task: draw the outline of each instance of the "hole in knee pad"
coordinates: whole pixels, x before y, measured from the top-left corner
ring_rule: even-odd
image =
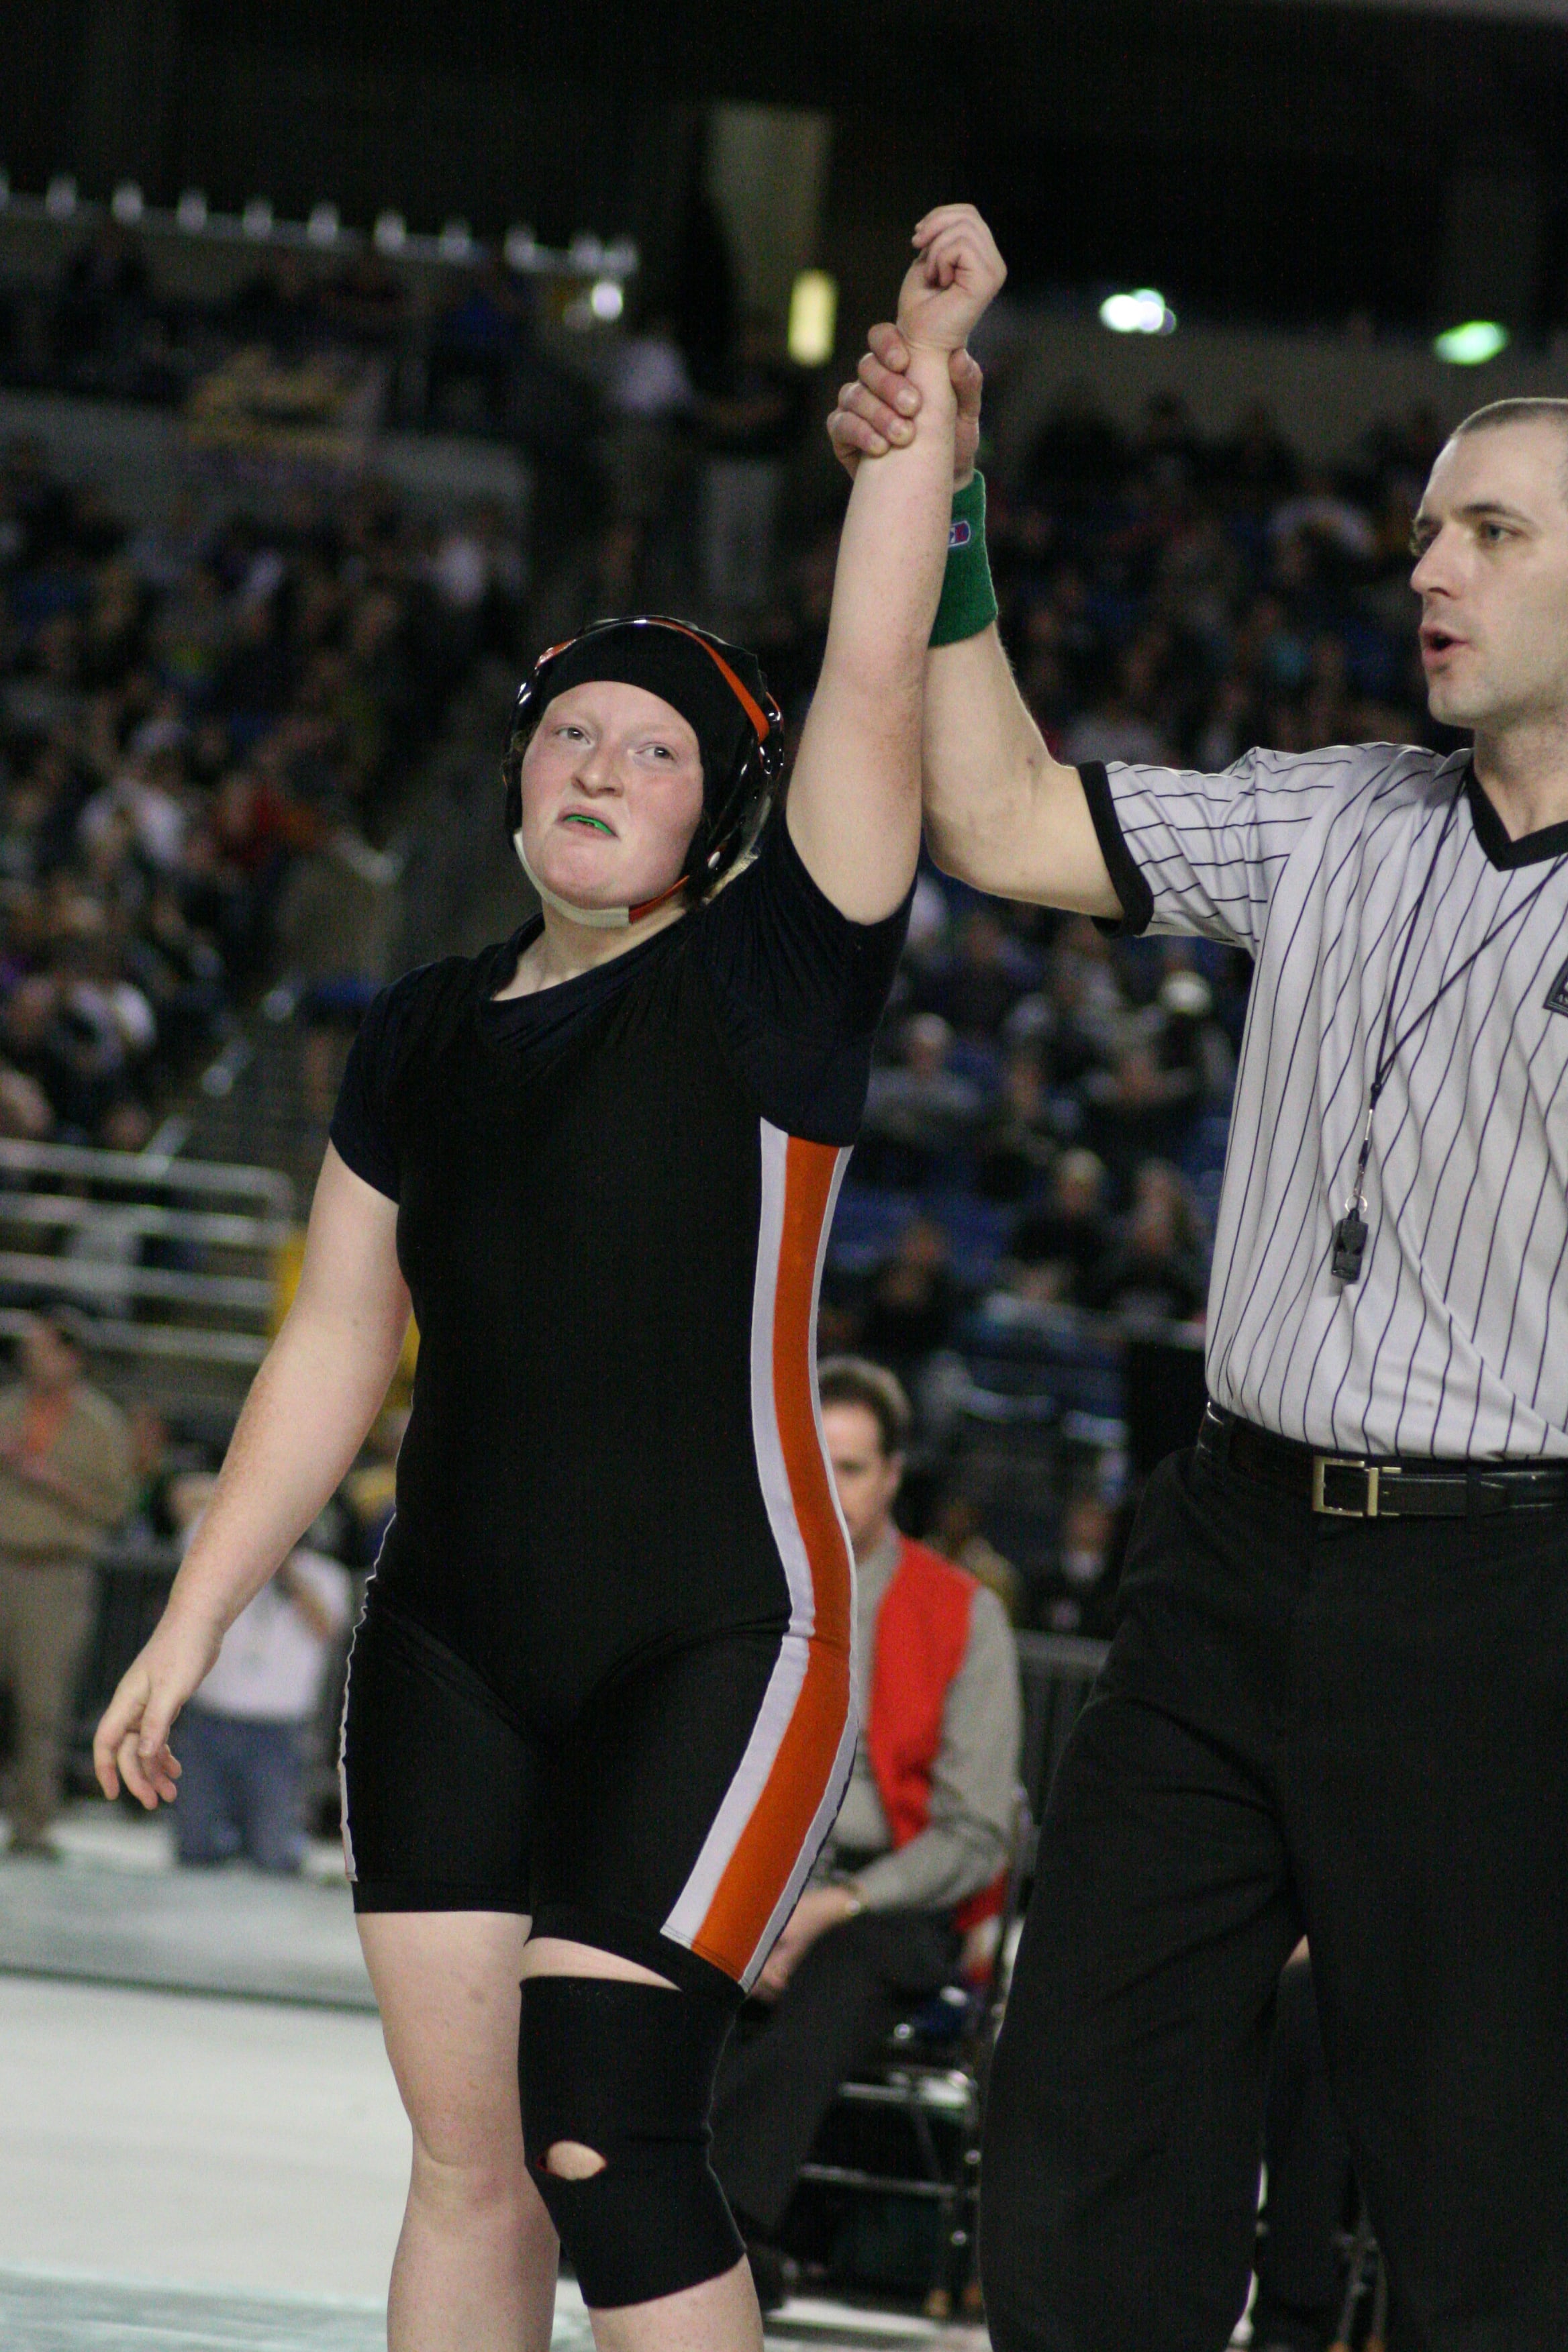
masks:
[[[560,2140],[552,2144],[545,2153],[541,2168],[557,2178],[572,2180],[584,2180],[606,2169],[606,2159],[598,2152],[576,2141]]]

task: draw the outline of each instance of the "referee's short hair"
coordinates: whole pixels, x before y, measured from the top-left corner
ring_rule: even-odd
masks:
[[[1563,464],[1560,486],[1568,503],[1568,399],[1543,395],[1508,398],[1487,404],[1464,419],[1454,430],[1453,439],[1513,425],[1541,422],[1554,425],[1563,440]]]
[[[867,1359],[846,1355],[826,1359],[819,1365],[818,1381],[821,1405],[849,1404],[865,1408],[877,1421],[882,1454],[889,1458],[905,1452],[912,1431],[913,1413],[903,1386],[890,1370]]]

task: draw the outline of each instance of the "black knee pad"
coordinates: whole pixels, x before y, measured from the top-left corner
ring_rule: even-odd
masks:
[[[723,2273],[742,2257],[742,2245],[709,2158],[709,2116],[715,2070],[734,2011],[721,1997],[613,1979],[540,1975],[523,1981],[520,2063],[526,2159],[591,2308],[609,2308],[657,2299]],[[583,2179],[566,2179],[546,2168],[548,2151],[562,2140],[581,2144],[604,2158],[603,2169]]]

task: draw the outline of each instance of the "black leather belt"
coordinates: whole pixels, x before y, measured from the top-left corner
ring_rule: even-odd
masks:
[[[1223,1466],[1308,1503],[1315,1513],[1354,1518],[1483,1516],[1568,1503],[1568,1466],[1424,1458],[1376,1459],[1321,1454],[1210,1405],[1206,1406],[1197,1442],[1198,1457],[1213,1466]]]

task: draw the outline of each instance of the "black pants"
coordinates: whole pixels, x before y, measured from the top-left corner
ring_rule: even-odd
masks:
[[[713,2104],[713,2165],[732,2208],[769,2234],[781,2221],[802,2165],[842,2083],[873,2057],[900,2018],[951,1979],[958,1942],[944,1914],[868,1911],[826,1931],[805,1953],[779,1999],[762,2021],[747,2010],[721,2062]]]
[[[1152,1479],[1123,1572],[1124,1615],[1102,1681],[1079,1719],[1046,1813],[1037,1882],[992,2084],[980,2252],[995,2352],[1219,2352],[1243,2304],[1252,2249],[1264,2084],[1279,1977],[1298,1935],[1309,1932],[1330,2078],[1412,2346],[1427,2352],[1561,2352],[1568,2343],[1568,1509],[1458,1521],[1334,1520],[1183,1454]]]
[[[1287,2344],[1301,2352],[1321,2352],[1337,2319],[1342,2284],[1336,2241],[1352,2214],[1350,2153],[1328,2082],[1310,1964],[1302,1959],[1288,1966],[1280,1980],[1264,2118],[1267,2194],[1258,2262],[1258,2290],[1251,2315],[1255,2345]]]

